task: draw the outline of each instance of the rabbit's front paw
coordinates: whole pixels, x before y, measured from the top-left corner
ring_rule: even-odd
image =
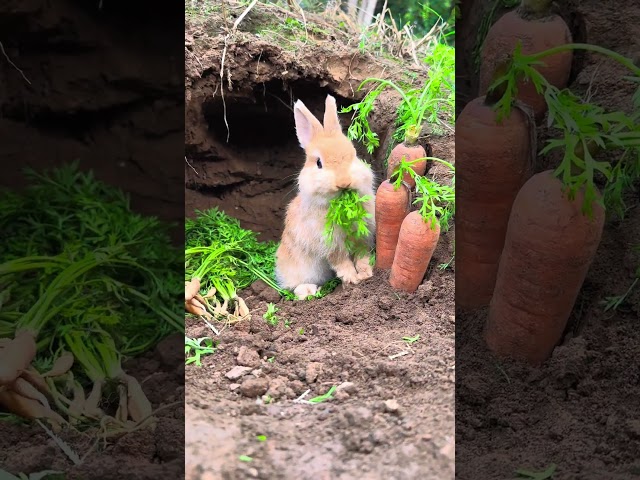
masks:
[[[357,260],[356,265],[356,269],[358,273],[357,275],[360,280],[364,280],[373,277],[373,269],[370,263],[370,257],[366,256]]]
[[[294,293],[299,300],[305,300],[308,296],[316,294],[318,290],[318,286],[313,284],[301,284],[294,289]]]
[[[341,279],[343,284],[358,284],[361,280],[358,273],[355,268],[351,267],[353,268],[342,270],[344,271],[337,272],[337,276]]]

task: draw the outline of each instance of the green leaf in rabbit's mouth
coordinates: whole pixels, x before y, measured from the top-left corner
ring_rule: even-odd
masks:
[[[370,230],[367,221],[372,215],[366,211],[365,204],[373,198],[369,195],[360,195],[356,190],[348,189],[343,191],[330,201],[325,223],[324,236],[327,244],[331,244],[335,237],[335,233],[336,229],[340,229],[344,235],[346,248],[349,253],[357,257],[362,257],[367,253],[368,249],[366,240],[370,234]]]

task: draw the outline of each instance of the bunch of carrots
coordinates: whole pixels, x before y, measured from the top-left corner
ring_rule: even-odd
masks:
[[[637,168],[626,168],[625,157],[637,158],[640,153],[640,88],[634,98],[636,112],[631,115],[605,111],[600,107],[583,101],[568,89],[573,50],[582,49],[602,54],[626,66],[634,75],[633,81],[640,82],[640,69],[630,60],[612,51],[593,45],[571,43],[571,33],[562,18],[550,10],[551,0],[522,0],[519,7],[500,18],[488,33],[481,51],[480,96],[467,104],[457,120],[456,158],[462,166],[457,223],[457,248],[456,305],[469,310],[489,306],[489,314],[485,332],[486,345],[496,354],[537,364],[547,360],[560,340],[580,289],[595,255],[604,227],[606,201],[622,202],[620,191]],[[562,149],[563,159],[556,169],[536,173],[536,126],[546,117],[563,138],[551,139],[539,155],[554,149]],[[619,160],[595,161],[597,151],[623,149],[625,154]],[[598,173],[608,179],[604,197],[595,186],[594,177]]]
[[[226,295],[223,298],[222,304],[216,297],[217,288],[213,287],[204,295],[199,294],[201,286],[199,277],[194,277],[189,281],[185,283],[185,310],[191,314],[204,317],[208,319],[222,318],[231,323],[251,318],[250,311],[245,302],[241,297],[236,294],[232,296]],[[234,306],[232,311],[229,311],[230,300]]]
[[[135,425],[153,423],[151,405],[137,380],[123,371],[122,360],[150,349],[164,336],[184,328],[175,305],[176,267],[181,264],[179,251],[172,246],[165,226],[153,218],[139,216],[130,211],[127,198],[120,191],[95,180],[91,174],[79,172],[76,163],[47,173],[26,172],[32,183],[24,196],[6,190],[0,193],[0,226],[8,241],[0,244],[0,254],[5,261],[0,266],[0,408],[24,419],[45,419],[57,430],[64,426],[91,428],[99,425],[112,431],[125,431]]]
[[[391,270],[389,281],[393,288],[411,293],[416,290],[424,278],[430,262],[439,240],[442,226],[446,228],[453,212],[455,200],[454,187],[439,184],[425,176],[428,159],[444,163],[453,171],[453,165],[433,157],[427,157],[425,149],[419,145],[408,146],[404,143],[398,145],[392,150],[388,163],[387,178],[378,188],[376,196],[375,216],[376,220],[376,268]],[[412,203],[420,206],[418,210],[411,210]],[[411,197],[414,190],[417,195],[413,203]]]

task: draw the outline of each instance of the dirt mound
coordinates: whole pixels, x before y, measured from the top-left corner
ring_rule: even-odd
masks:
[[[634,207],[623,222],[608,221],[597,255],[581,292],[564,339],[550,360],[537,369],[497,361],[488,354],[481,337],[487,311],[457,316],[456,347],[456,446],[457,452],[456,477],[462,480],[515,478],[514,471],[520,467],[540,472],[552,463],[558,465],[553,479],[582,480],[637,478],[640,467],[638,455],[640,432],[637,417],[640,394],[638,345],[640,338],[637,327],[640,310],[640,293],[637,289],[619,309],[605,312],[602,303],[607,297],[624,293],[630,286],[640,258],[633,250],[640,238],[640,214],[636,198],[628,200]],[[589,42],[632,56],[634,51],[628,40],[639,35],[640,9],[637,4],[609,5],[593,0],[571,3],[564,13],[570,18],[581,19]],[[616,64],[599,56],[587,55],[576,72],[571,87],[579,96],[592,91],[594,102],[612,109],[629,110],[633,86],[615,79],[627,73]],[[538,171],[557,166],[558,157],[539,159]],[[541,144],[550,134],[542,127],[538,134]]]
[[[269,292],[249,290],[247,301],[252,308],[252,320],[222,333],[218,353],[205,358],[202,367],[187,368],[187,479],[206,478],[332,479],[453,479],[454,437],[453,425],[454,337],[453,297],[454,275],[450,270],[443,272],[435,270],[415,295],[397,295],[389,289],[386,274],[380,273],[364,284],[339,291],[314,302],[286,302],[279,305],[281,323],[277,328],[269,327],[261,317],[266,311]],[[333,386],[340,386],[334,400],[314,405],[299,404],[292,401],[309,389],[308,399],[326,393]],[[211,331],[200,323],[189,323],[187,334],[192,337],[211,336]],[[445,241],[435,254],[435,265],[449,261],[451,254]],[[239,362],[251,366],[243,377],[227,379]],[[409,347],[401,338],[417,335],[421,338]],[[256,398],[265,394],[274,400],[269,404],[256,403]],[[240,455],[252,456],[253,462],[244,463],[237,460]],[[221,448],[206,448],[212,436]],[[264,444],[256,440],[258,434],[268,437]],[[409,354],[389,359],[402,351]],[[248,358],[255,358],[255,363],[243,362]]]

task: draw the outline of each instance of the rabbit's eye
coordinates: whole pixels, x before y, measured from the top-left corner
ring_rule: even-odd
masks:
[[[318,158],[316,163],[318,168],[321,169],[322,167],[322,163],[320,158]]]

